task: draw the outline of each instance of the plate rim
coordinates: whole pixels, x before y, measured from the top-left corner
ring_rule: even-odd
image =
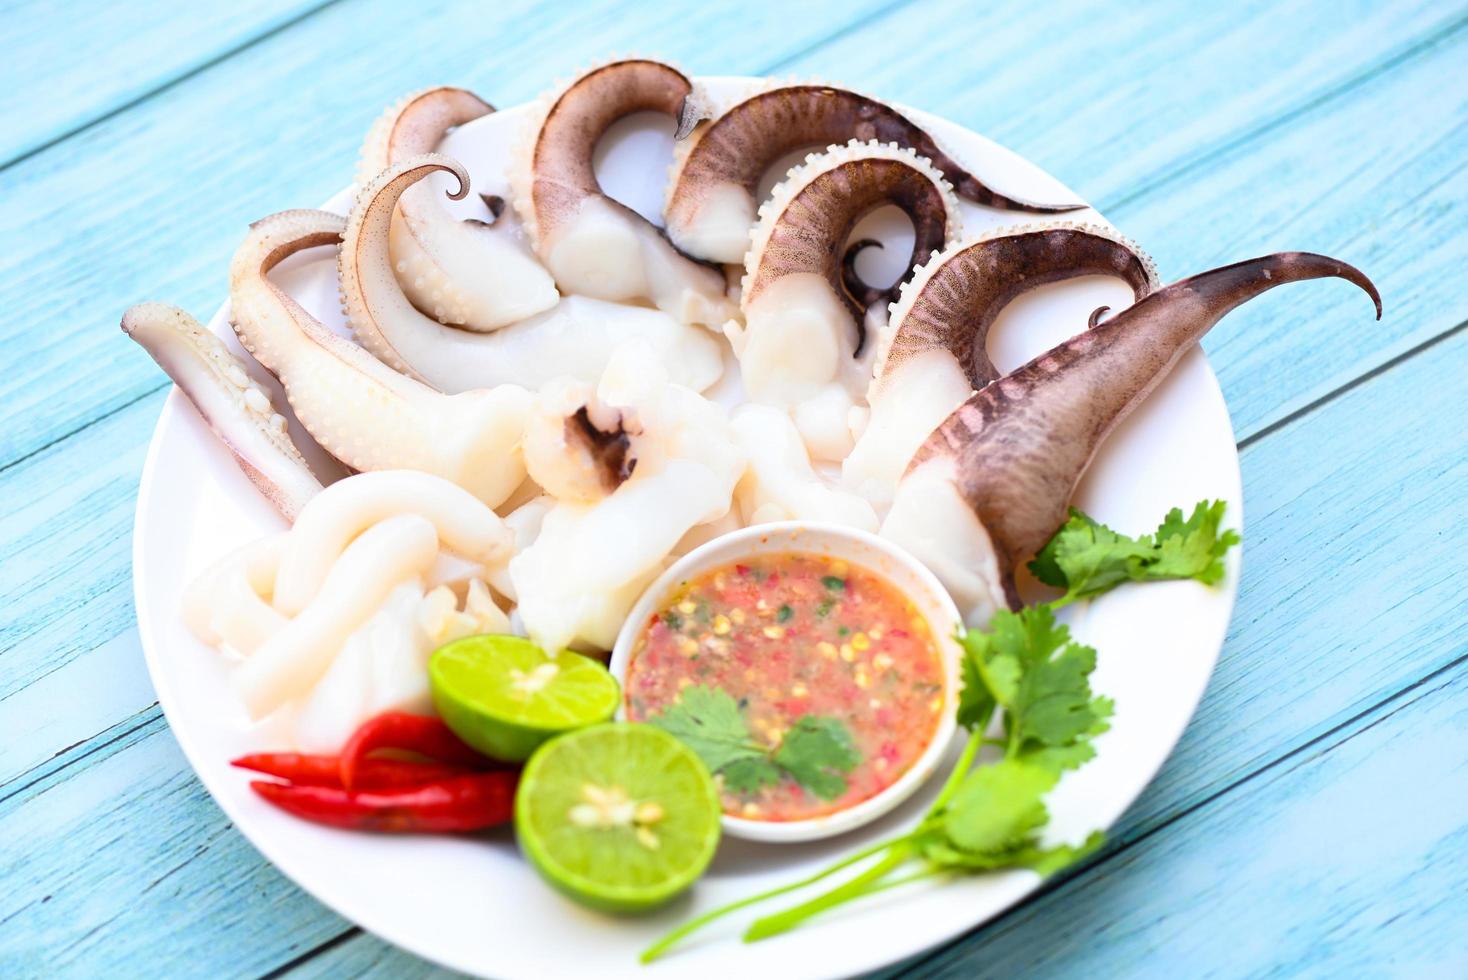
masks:
[[[165,428],[180,411],[187,411],[186,398],[172,385],[153,428],[140,477],[132,530],[133,595],[136,619],[146,668],[170,731],[193,772],[237,832],[282,875],[332,912],[360,929],[435,965],[483,977],[479,966],[455,961],[416,939],[376,923],[370,924],[343,909],[350,904],[295,867],[295,859],[282,857],[269,836],[241,818],[230,795],[217,789],[209,766],[200,763],[207,755],[186,726],[178,723],[182,713],[170,706],[177,696],[161,658],[154,619],[143,612],[154,607],[143,569],[149,566],[147,536],[141,529],[155,493]],[[1130,791],[1116,818],[1105,825],[1109,831],[1156,779],[1194,719],[1215,672],[1236,609],[1244,550],[1241,544],[1228,552],[1225,578],[1214,590],[1228,606],[1216,629],[1217,636],[1207,637],[1208,667],[1196,691],[1191,694],[1186,719],[1170,739],[1156,767]],[[946,922],[918,936],[909,928],[902,942],[888,942],[875,951],[864,949],[859,971],[880,969],[952,942],[1019,906],[1044,883],[1037,874],[1022,872],[1000,873],[1028,878],[1006,903],[953,929]],[[1198,395],[1218,399],[1233,444],[1228,467],[1228,526],[1243,531],[1244,507],[1241,463],[1236,434],[1218,378],[1200,345],[1184,357],[1199,356],[1210,389]],[[1049,171],[968,126],[894,100],[882,100],[919,121],[930,120],[956,128],[1055,180],[1077,201],[1084,200]],[[764,83],[767,76],[697,75],[694,83]],[[326,200],[320,209],[334,211],[333,204],[354,191],[355,180]],[[839,969],[799,975],[814,978],[851,976],[853,971],[843,965]],[[229,302],[227,295],[206,322],[206,328],[227,314]],[[501,109],[501,113],[535,104],[534,99]],[[1011,222],[1016,224],[1045,219],[1040,216]],[[1111,224],[1099,211],[1091,210],[1104,224]],[[662,976],[662,969],[647,974]],[[872,911],[864,906],[858,915]]]

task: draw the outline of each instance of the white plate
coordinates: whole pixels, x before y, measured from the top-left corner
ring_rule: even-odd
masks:
[[[637,951],[691,914],[796,878],[915,819],[932,788],[889,816],[853,834],[800,846],[726,840],[709,873],[689,895],[649,918],[615,919],[582,909],[542,884],[504,830],[487,840],[440,837],[390,838],[335,831],[290,818],[250,793],[247,774],[228,767],[229,758],[270,745],[270,732],[252,731],[226,682],[226,663],[187,632],[177,612],[183,585],[201,568],[233,548],[283,525],[176,390],[165,403],[142,477],[135,528],[134,577],[139,624],[150,674],[172,729],[199,777],[243,834],[284,873],[328,906],[383,938],[438,963],[473,974],[514,978],[595,974],[604,979],[752,975],[767,979],[848,975],[885,965],[957,936],[1013,904],[1039,884],[1029,871],[997,874],[945,884],[918,883],[833,912],[786,936],[746,946],[736,940],[751,914],[735,915],[650,968],[637,965]],[[1236,592],[1239,557],[1235,548],[1221,588],[1171,582],[1122,588],[1072,613],[1075,634],[1101,652],[1093,685],[1117,702],[1113,728],[1098,740],[1098,758],[1064,780],[1051,797],[1053,839],[1075,840],[1116,820],[1159,769],[1197,706],[1222,644]],[[1076,503],[1100,519],[1132,534],[1151,530],[1167,509],[1207,498],[1224,498],[1234,527],[1241,518],[1240,475],[1232,430],[1219,387],[1201,352],[1196,349],[1108,442],[1082,484]],[[994,361],[1006,371],[1075,332],[1098,305],[1125,308],[1130,293],[1117,281],[1091,278],[1047,286],[1011,304],[990,344]],[[670,142],[667,126],[623,125],[598,156],[608,190],[646,213],[657,212]],[[999,190],[1036,199],[1069,200],[1070,192],[1036,167],[961,126],[913,112],[966,165]],[[507,194],[503,165],[523,114],[510,109],[477,121],[452,134],[442,148],[468,165],[476,191],[460,206],[472,209],[478,192]],[[315,315],[339,327],[334,261],[322,254],[293,262],[278,278]],[[966,234],[1034,218],[964,205]],[[233,342],[221,308],[210,328]],[[728,90],[738,79],[705,79],[710,88]],[[347,190],[326,205],[344,211]]]

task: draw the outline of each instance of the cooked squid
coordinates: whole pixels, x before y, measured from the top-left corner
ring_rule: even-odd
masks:
[[[1073,490],[1104,438],[1132,411],[1207,331],[1232,309],[1278,285],[1322,277],[1344,278],[1369,294],[1380,317],[1381,300],[1372,282],[1353,266],[1322,255],[1294,252],[1275,254],[1230,265],[1171,284],[976,392],[948,417],[918,449],[898,489],[881,533],[905,546],[936,573],[964,609],[969,623],[984,623],[996,608],[1019,606],[1013,575],[1017,564],[1034,554],[1063,522]]]
[[[680,132],[686,132],[701,114],[693,86],[686,76],[666,64],[643,59],[626,59],[593,68],[544,100],[511,175],[515,205],[540,257],[563,291],[615,301],[646,300],[683,322],[716,328],[736,312],[728,297],[723,271],[683,256],[647,219],[604,194],[593,169],[593,152],[599,139],[615,121],[639,111],[658,111],[679,120]]]
[[[780,157],[803,148],[870,140],[911,149],[934,164],[962,196],[989,207],[1031,211],[1065,211],[1085,207],[1080,204],[1041,204],[998,193],[944,152],[927,132],[887,104],[835,86],[812,84],[771,86],[747,96],[709,121],[700,123],[685,140],[679,142],[666,198],[665,217],[670,238],[684,252],[700,259],[728,263],[741,262],[748,246],[750,229],[756,223],[757,191],[761,179]]]
[[[133,306],[122,316],[122,330],[146,350],[185,394],[209,427],[234,456],[242,471],[287,520],[292,520],[309,499],[321,491],[321,484],[289,437],[286,418],[276,411],[267,393],[251,380],[245,363],[231,353],[224,343],[183,310],[160,303],[147,302]]]
[[[287,256],[312,247],[337,244],[345,227],[342,217],[321,211],[287,211],[255,222],[231,265],[231,314],[240,343],[280,380],[298,420],[325,450],[355,470],[411,469],[439,475],[460,485],[491,506],[501,503],[525,477],[519,446],[531,394],[523,388],[509,384],[447,396],[401,375],[360,348],[330,332],[268,278],[268,272]]]
[[[690,390],[668,383],[648,349],[632,347],[618,353],[598,387],[593,411],[635,417],[639,428],[635,467],[609,492],[597,500],[561,499],[544,515],[535,541],[510,561],[509,571],[518,614],[531,638],[548,650],[570,645],[609,650],[629,608],[677,544],[693,527],[718,519],[729,510],[734,487],[744,468],[744,458],[736,446],[723,409]]]
[[[456,218],[447,211],[431,181],[407,188],[400,199],[386,206],[391,215],[390,228],[383,228],[383,248],[391,254],[390,269],[412,305],[441,323],[476,331],[490,331],[552,308],[559,297],[553,281],[511,229],[496,225],[492,211],[488,221]],[[372,127],[362,149],[357,185],[366,187],[380,172],[409,158],[434,151],[449,130],[494,112],[494,108],[465,89],[442,86],[412,94],[387,110]]]
[[[716,339],[659,311],[575,295],[539,307],[531,317],[484,335],[446,326],[420,312],[400,287],[389,256],[390,230],[397,228],[394,205],[416,191],[428,189],[424,178],[439,171],[451,174],[458,183],[453,198],[468,193],[468,174],[460,164],[447,157],[429,154],[401,160],[364,183],[349,217],[338,262],[344,309],[357,340],[380,360],[408,376],[449,394],[513,383],[535,390],[564,375],[595,383],[618,346],[634,339],[651,345],[676,381],[699,391],[714,383],[722,372],[722,359]]]

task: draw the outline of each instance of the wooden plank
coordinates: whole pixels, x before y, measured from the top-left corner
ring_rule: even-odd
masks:
[[[1450,12],[1428,2],[1359,10],[1351,17],[1309,0],[1184,17],[1068,3],[1045,21],[1072,25],[1058,38],[1003,4],[974,10],[950,0],[889,14],[825,47],[809,48],[838,21],[819,9],[783,24],[765,10],[723,50],[709,50],[705,39],[725,7],[702,4],[688,17],[644,26],[589,3],[576,41],[549,43],[550,33],[506,12],[507,34],[489,57],[473,34],[436,38],[431,58],[382,61],[370,38],[394,36],[396,51],[421,50],[430,25],[454,20],[451,6],[419,14],[354,4],[334,9],[0,177],[0,234],[26,241],[26,248],[0,257],[0,297],[15,315],[0,333],[0,358],[13,365],[0,409],[0,467],[157,388],[159,377],[152,365],[105,328],[127,304],[145,296],[162,297],[206,313],[223,294],[223,267],[245,221],[276,208],[318,202],[346,181],[356,143],[381,102],[430,79],[465,79],[506,104],[527,97],[544,80],[618,43],[638,42],[676,55],[696,53],[693,68],[730,72],[786,68],[829,73],[975,124],[1041,161],[1091,195],[1106,195],[1114,162],[1140,158],[1138,173],[1160,172],[1192,158],[1171,141],[1183,102],[1217,99],[1187,131],[1198,145],[1223,145],[1261,127],[1270,109],[1299,114],[1303,99],[1346,86],[1355,73],[1393,94],[1387,118],[1354,119],[1348,102],[1330,99],[1312,109],[1333,139],[1353,146],[1402,142],[1381,135],[1413,118],[1423,134],[1454,134],[1463,109],[1451,101],[1449,57],[1433,57],[1437,97],[1419,108],[1416,91],[1394,84],[1405,51],[1451,28]],[[1211,186],[1242,195],[1220,201],[1204,218],[1216,235],[1242,234],[1253,222],[1237,201],[1279,210],[1298,206],[1311,188],[1335,185],[1355,158],[1347,153],[1309,173],[1265,174],[1256,186],[1235,186],[1236,161]],[[1115,102],[1116,71],[1080,72],[1037,101],[1033,79],[1049,77],[1051,64],[1096,64],[1117,50],[1129,52],[1155,85],[1131,101]],[[1461,300],[1455,281],[1442,283],[1427,317],[1401,317],[1368,334],[1346,334],[1340,355],[1365,363],[1409,328]],[[1341,235],[1358,234],[1369,221],[1400,210],[1415,188],[1393,181],[1395,162],[1376,154],[1360,180],[1383,190]],[[1227,380],[1241,418],[1257,418],[1302,392],[1246,373]],[[1183,254],[1196,228],[1160,221],[1142,228],[1169,273],[1196,270],[1198,253]],[[1261,100],[1244,81],[1253,72],[1261,34],[1275,39],[1265,65],[1292,99]],[[1444,228],[1456,221],[1460,186],[1445,186],[1435,202]],[[1418,168],[1440,177],[1462,145],[1449,142]],[[321,78],[317,53],[335,43],[345,59]],[[75,263],[77,227],[89,227],[86,265]],[[1274,332],[1267,320],[1255,320],[1239,342]],[[963,23],[964,29],[932,38],[934,23]],[[1459,260],[1454,247],[1437,248],[1445,264]],[[1148,156],[1153,146],[1173,146],[1172,156]],[[170,161],[167,180],[156,178],[159,159]],[[271,87],[244,83],[269,71]],[[981,57],[962,55],[982,36]],[[1289,133],[1269,130],[1261,138],[1284,141]],[[1315,385],[1319,376],[1301,374],[1295,384]],[[1313,248],[1339,247],[1339,241],[1311,241]],[[1170,195],[1160,214],[1180,206]],[[1321,317],[1321,330],[1343,321]]]
[[[199,3],[188,0],[162,0],[145,4],[100,3],[95,0],[24,0],[7,5],[0,23],[0,43],[6,53],[0,71],[0,166],[75,132],[98,119],[123,108],[315,10],[323,0],[263,0],[249,4]]]
[[[1468,391],[1454,381],[1468,349],[1468,330],[1355,388],[1250,448],[1244,456],[1250,504],[1245,578],[1235,625],[1204,707],[1162,777],[1128,817],[1117,837],[1122,843],[1163,825],[1298,747],[1461,654],[1451,641],[1468,633],[1468,601],[1451,573],[1468,542],[1468,529],[1451,517],[1468,504],[1468,462],[1445,426],[1468,411]],[[98,944],[72,961],[79,973],[95,967],[112,929],[140,933],[158,946],[158,968],[168,972],[179,915],[198,930],[213,951],[210,962],[220,972],[237,972],[235,957],[257,966],[257,937],[296,930],[327,940],[341,933],[307,924],[303,919],[336,917],[314,906],[280,905],[280,892],[221,922],[197,920],[168,893],[133,897],[120,917],[114,900],[85,908],[66,904],[24,923],[65,921],[67,930],[100,929]],[[75,876],[70,893],[87,894],[126,873],[142,881],[173,868],[185,895],[198,882],[245,878],[268,870],[252,852],[205,852],[194,858],[186,842],[175,849],[162,848],[137,865],[118,852],[71,847],[67,874]],[[164,764],[140,747],[101,767],[97,749],[52,777],[56,785],[93,787],[120,766],[142,779],[143,767]],[[159,805],[133,800],[119,805],[117,823],[165,823],[181,829],[190,815],[174,817]],[[16,875],[12,902],[27,909],[39,894],[26,875]],[[168,755],[169,772],[148,770],[147,779],[191,780],[183,759]],[[37,851],[64,850],[62,828],[27,841]],[[13,839],[9,817],[0,812],[0,839]],[[14,930],[0,930],[0,960],[14,937]],[[1412,413],[1391,413],[1385,408],[1411,401]],[[288,963],[302,952],[294,944],[277,962]],[[161,729],[148,739],[168,739]],[[50,801],[37,811],[59,809]]]
[[[1271,251],[1297,249],[1331,253],[1361,266],[1387,299],[1385,320],[1372,325],[1353,289],[1317,287],[1282,290],[1236,313],[1204,342],[1223,386],[1238,433],[1248,436],[1399,353],[1468,319],[1468,282],[1459,273],[1468,243],[1460,233],[1468,213],[1468,75],[1453,68],[1468,58],[1468,25],[1463,4],[1196,5],[1160,24],[1156,8],[1106,6],[1096,12],[1115,24],[1089,31],[1061,11],[1053,19],[1068,29],[1039,45],[1031,25],[1007,24],[967,58],[972,36],[962,31],[923,42],[916,20],[894,17],[891,53],[870,76],[881,92],[974,125],[1069,181],[1154,255],[1168,280]],[[858,53],[863,37],[853,36],[813,54],[812,68],[833,72]],[[1058,66],[1098,66],[1093,81],[1067,74],[1063,85],[1038,86],[1037,52]]]
[[[361,140],[382,108],[411,90],[432,83],[465,82],[505,105],[531,99],[552,82],[612,52],[635,46],[685,61],[691,70],[756,73],[817,43],[895,0],[826,1],[775,8],[718,0],[669,16],[631,16],[616,0],[584,0],[558,5],[556,17],[537,16],[532,0],[502,4],[493,13],[493,33],[445,28],[486,22],[481,5],[455,0],[409,5],[380,0],[340,3],[239,55],[0,174],[0,240],[25,244],[0,253],[0,302],[16,301],[0,328],[0,360],[8,366],[0,409],[0,467],[160,387],[159,371],[112,328],[127,305],[145,298],[167,299],[205,316],[223,299],[227,261],[249,221],[284,207],[314,206],[351,181]],[[741,30],[720,29],[737,18]]]
[[[1468,665],[1463,664],[1391,701],[1117,856],[1093,872],[1068,881],[954,948],[919,965],[907,976],[932,980],[984,976],[1033,978],[1171,976],[1198,978],[1254,976],[1355,976],[1460,977],[1468,974],[1468,831]]]
[[[0,804],[0,823],[11,835],[5,850],[6,888],[0,898],[0,958],[9,976],[192,975],[253,975],[340,932],[347,926],[282,876],[237,833],[192,774],[160,716],[90,755],[85,780],[57,775]]]

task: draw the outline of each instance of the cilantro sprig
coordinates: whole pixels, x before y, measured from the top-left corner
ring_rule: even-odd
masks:
[[[960,631],[963,682],[956,717],[969,736],[962,755],[930,809],[912,832],[869,846],[814,875],[716,909],[673,930],[641,954],[648,963],[704,925],[739,909],[816,884],[839,872],[865,864],[865,868],[824,893],[752,923],[743,936],[747,942],[780,934],[835,906],[902,883],[929,876],[1025,868],[1047,876],[1085,857],[1105,843],[1099,830],[1076,845],[1045,843],[1041,833],[1050,820],[1045,800],[1065,772],[1082,766],[1096,755],[1093,740],[1107,730],[1114,704],[1089,686],[1097,651],[1075,641],[1053,611],[1079,598],[1098,595],[1124,582],[1189,578],[1213,585],[1223,577],[1223,556],[1240,538],[1232,530],[1220,533],[1224,504],[1201,502],[1185,521],[1180,510],[1171,511],[1153,536],[1127,539],[1076,511],[1030,566],[1041,581],[1067,590],[1060,599],[1014,612],[999,611],[986,629]],[[985,747],[998,755],[976,765]],[[895,873],[906,866],[916,868],[905,875]]]
[[[1185,521],[1181,509],[1172,509],[1154,534],[1135,538],[1119,534],[1072,507],[1068,520],[1028,566],[1039,581],[1066,591],[1053,605],[1057,607],[1106,592],[1124,582],[1191,578],[1212,586],[1222,579],[1224,572],[1223,555],[1241,540],[1235,530],[1220,530],[1226,503],[1219,501],[1200,501]]]
[[[827,801],[841,796],[847,789],[846,775],[862,760],[847,726],[836,718],[810,715],[801,717],[784,735],[774,750],[755,739],[738,701],[724,691],[697,685],[685,688],[676,702],[648,721],[678,737],[697,753],[712,773],[723,775],[724,787],[739,795],[752,795],[788,776],[816,796]]]

